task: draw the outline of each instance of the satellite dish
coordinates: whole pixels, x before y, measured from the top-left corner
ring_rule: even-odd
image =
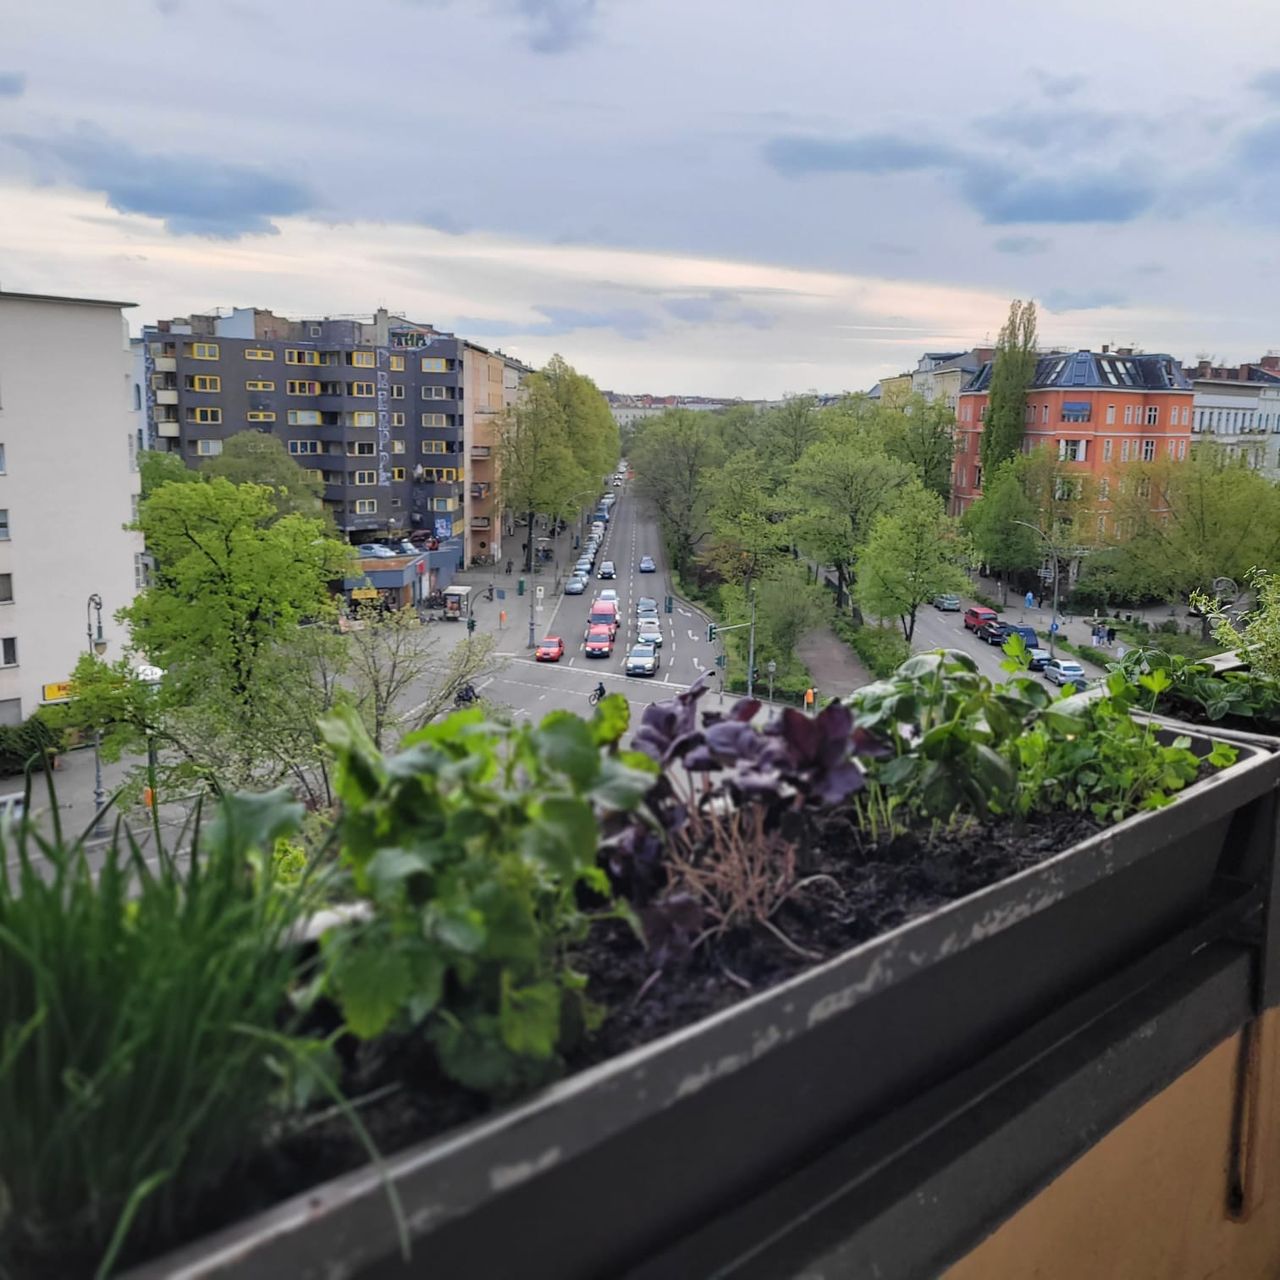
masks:
[[[1239,596],[1239,588],[1236,582],[1228,577],[1218,577],[1213,580],[1212,587],[1213,597],[1225,607],[1235,603]]]

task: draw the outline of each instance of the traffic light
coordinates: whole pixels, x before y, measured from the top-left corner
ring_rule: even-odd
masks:
[[[473,633],[476,627],[476,621],[474,617],[468,617],[467,622],[467,629],[469,633]]]
[[[721,654],[716,657],[716,666],[722,669],[727,666],[727,660],[726,655]]]
[[[665,597],[665,613],[670,614],[673,612],[673,598],[670,594]]]
[[[715,641],[717,633],[717,624],[709,623],[707,627],[707,640],[709,644]]]

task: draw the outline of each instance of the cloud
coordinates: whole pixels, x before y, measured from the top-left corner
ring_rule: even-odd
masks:
[[[9,97],[19,97],[25,92],[26,84],[26,77],[24,73],[11,71],[0,71],[0,98]]]
[[[456,236],[464,234],[472,229],[469,225],[459,218],[446,210],[435,209],[423,212],[417,217],[417,222],[426,227],[450,235]]]
[[[993,242],[993,246],[998,252],[1016,255],[1036,254],[1046,252],[1051,246],[1052,242],[1046,238],[1028,235],[1012,235],[1001,237]]]
[[[599,0],[512,0],[516,10],[528,23],[528,46],[536,52],[550,54],[563,53],[587,42],[591,35]]]
[[[888,134],[873,134],[850,138],[829,138],[795,135],[782,135],[771,139],[763,146],[766,163],[784,176],[795,177],[809,174],[851,172],[871,174],[887,174],[953,166],[959,162],[958,152],[944,145],[918,142],[912,139]]]
[[[718,290],[703,295],[666,298],[661,303],[662,309],[675,318],[689,324],[741,325],[755,329],[769,329],[776,324],[777,316],[758,308],[740,306],[737,293],[727,290]]]
[[[532,309],[544,318],[538,321],[524,322],[460,316],[454,322],[454,331],[471,332],[482,338],[501,339],[516,337],[557,337],[585,330],[612,330],[628,340],[639,340],[648,336],[659,326],[655,318],[645,312],[630,308],[595,310],[539,304]]]
[[[244,165],[187,154],[145,155],[124,142],[84,125],[73,133],[51,139],[11,134],[7,140],[32,157],[46,182],[65,177],[81,189],[104,192],[111,207],[122,213],[137,213],[161,219],[172,234],[230,238],[253,234],[275,234],[278,229],[270,219],[311,209],[314,198],[305,186],[289,178]]]
[[[1152,207],[1156,191],[1128,172],[1057,172],[1052,175],[1026,173],[994,165],[974,164],[962,175],[962,192],[988,224],[1033,223],[1123,223],[1133,220]]]
[[[1269,69],[1258,74],[1249,82],[1251,87],[1266,96],[1280,102],[1280,69]]]
[[[1039,75],[1039,85],[1042,92],[1045,96],[1056,99],[1067,97],[1079,91],[1087,82],[1087,77],[1081,74],[1056,75],[1042,71]]]
[[[1034,150],[1054,148],[1092,149],[1095,145],[1106,141],[1121,127],[1125,118],[1117,114],[1075,108],[1031,109],[1016,106],[979,118],[974,122],[977,129],[993,139],[1002,142],[1013,142]]]
[[[1083,290],[1054,289],[1047,292],[1042,299],[1044,306],[1050,311],[1056,313],[1122,307],[1128,302],[1123,296],[1105,289]]]

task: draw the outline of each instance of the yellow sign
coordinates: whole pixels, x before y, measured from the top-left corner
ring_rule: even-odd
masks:
[[[47,703],[71,700],[71,682],[57,682],[42,685],[42,700]]]
[[[351,598],[354,600],[375,600],[379,598],[380,593],[377,588],[369,587],[362,587],[351,590]]]

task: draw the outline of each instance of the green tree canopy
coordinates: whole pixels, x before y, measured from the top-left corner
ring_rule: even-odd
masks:
[[[308,476],[306,471],[287,451],[283,441],[268,433],[248,429],[224,440],[222,453],[203,462],[201,469],[206,476],[224,478],[237,485],[251,483],[270,487],[273,505],[280,516],[293,513],[318,517],[325,514],[322,499],[324,483]]]
[[[990,384],[986,417],[980,441],[981,460],[984,475],[992,474],[999,463],[1019,452],[1025,431],[1026,394],[1037,367],[1037,331],[1035,302],[1014,300],[997,342]]]
[[[1040,564],[1043,557],[1043,541],[1028,525],[1037,526],[1040,513],[1021,483],[1018,460],[1010,459],[1000,463],[984,484],[983,495],[966,511],[962,521],[971,538],[975,551],[988,566],[1002,573],[1005,604],[1008,598],[1009,575],[1014,572],[1033,568]]]

